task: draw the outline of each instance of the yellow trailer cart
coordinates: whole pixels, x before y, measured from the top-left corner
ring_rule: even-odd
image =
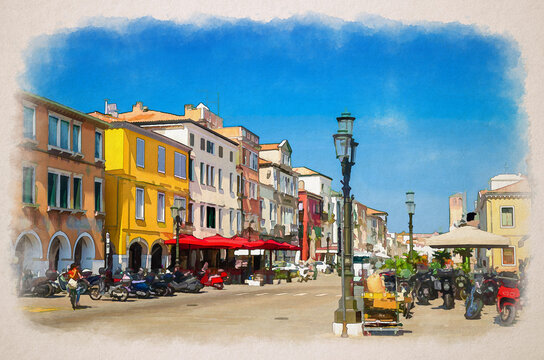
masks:
[[[363,335],[368,336],[373,332],[392,332],[396,336],[403,325],[400,321],[400,314],[402,314],[406,306],[410,306],[412,299],[408,296],[403,296],[403,294],[398,292],[394,292],[374,293],[366,292],[362,294],[363,300]]]

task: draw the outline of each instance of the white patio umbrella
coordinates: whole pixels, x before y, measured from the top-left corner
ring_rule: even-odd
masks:
[[[494,234],[484,231],[472,226],[464,226],[453,229],[449,232],[439,235],[431,237],[426,240],[426,245],[435,248],[501,248],[510,246],[510,240],[506,237]]]

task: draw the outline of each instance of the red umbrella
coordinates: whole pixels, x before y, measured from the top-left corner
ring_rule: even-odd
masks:
[[[190,246],[193,247],[204,247],[208,245],[209,244],[205,241],[197,238],[192,235],[188,235],[182,234],[179,237],[179,241],[180,247],[181,247],[185,248]],[[164,244],[169,245],[176,245],[176,240],[174,237],[173,239],[165,240]]]

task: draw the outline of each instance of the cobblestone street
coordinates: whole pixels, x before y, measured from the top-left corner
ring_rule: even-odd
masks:
[[[332,338],[332,318],[340,297],[340,282],[337,275],[320,275],[317,280],[306,283],[285,283],[255,287],[240,285],[227,285],[223,291],[205,287],[205,292],[198,294],[177,293],[174,297],[143,299],[130,298],[125,304],[107,299],[94,301],[84,294],[81,299],[82,309],[72,311],[67,296],[57,296],[49,299],[37,298],[20,298],[21,308],[33,322],[40,326],[62,329],[84,329],[92,331],[110,332],[124,336],[147,336],[151,334],[167,337],[193,338],[206,341],[203,335],[228,339],[243,336],[265,336],[272,339],[306,339]],[[464,304],[458,300],[454,309],[447,311],[441,308],[442,300],[438,299],[427,306],[415,306],[411,319],[403,319],[404,330],[399,339],[439,336],[443,338],[457,339],[482,334],[491,329],[499,328],[501,332],[509,332],[516,328],[503,328],[495,322],[497,314],[494,306],[485,306],[481,319],[469,321],[464,318]]]

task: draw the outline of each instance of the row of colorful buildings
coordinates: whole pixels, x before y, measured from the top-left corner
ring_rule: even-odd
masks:
[[[22,126],[19,157],[16,162],[23,174],[13,194],[18,206],[11,225],[14,260],[21,268],[39,272],[49,269],[60,270],[74,262],[95,270],[104,265],[105,253],[109,254],[108,262],[115,268],[165,268],[172,264],[173,249],[164,242],[175,237],[175,224],[169,210],[176,200],[183,205],[181,233],[203,238],[217,234],[227,237],[238,235],[251,239],[272,239],[300,246],[301,252],[280,252],[280,258],[291,261],[332,258],[337,251],[339,222],[342,218],[342,196],[331,189],[332,178],[306,167],[292,167],[291,160],[293,151],[287,139],[269,144],[262,144],[257,134],[242,126],[224,126],[223,119],[203,105],[184,105],[184,115],[178,115],[149,109],[138,101],[129,112],[120,113],[115,104],[105,103],[104,112],[83,113],[48,99],[24,91],[19,96]],[[386,247],[387,213],[373,209],[355,201],[352,216],[355,224],[354,251],[381,251]],[[181,266],[189,267],[203,260],[210,261],[212,266],[219,266],[235,256],[225,249],[200,251],[182,251]],[[106,238],[110,239],[110,250],[106,251]]]

